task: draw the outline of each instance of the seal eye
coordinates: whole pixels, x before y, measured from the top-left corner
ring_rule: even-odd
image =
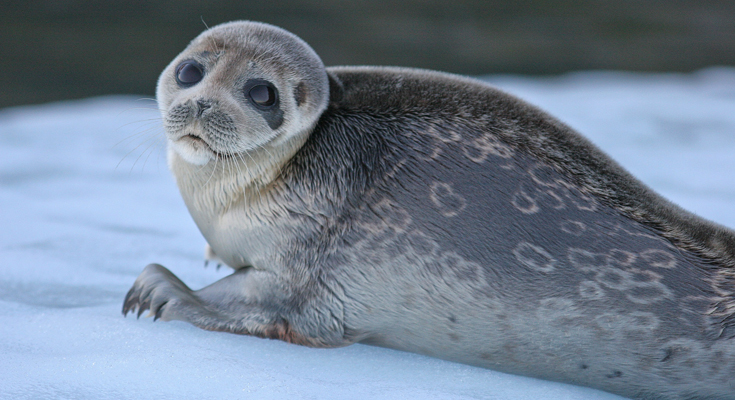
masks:
[[[198,63],[194,61],[185,61],[179,65],[176,69],[176,79],[177,83],[183,86],[190,86],[195,84],[202,80],[203,76],[203,67]]]
[[[251,100],[257,105],[263,107],[269,107],[273,106],[276,102],[277,98],[277,93],[274,87],[270,84],[257,84],[248,90],[248,95]]]

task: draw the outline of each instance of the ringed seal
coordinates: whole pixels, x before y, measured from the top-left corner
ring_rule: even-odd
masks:
[[[639,399],[735,399],[735,236],[732,231],[699,218],[660,198],[573,130],[533,106],[478,81],[449,74],[414,69],[371,67],[325,67],[311,48],[295,36],[271,25],[235,21],[204,31],[165,69],[158,82],[157,95],[166,130],[169,164],[188,209],[209,245],[206,252],[234,269],[233,274],[194,292],[168,270],[154,263],[145,268],[125,298],[122,312],[150,310],[155,319],[187,321],[201,328],[278,339],[309,346],[334,347],[359,342],[419,353],[497,370],[587,386]]]

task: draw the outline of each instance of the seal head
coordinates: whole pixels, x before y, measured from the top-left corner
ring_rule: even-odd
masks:
[[[201,166],[213,161],[242,162],[260,152],[267,152],[271,162],[281,163],[290,157],[310,133],[328,101],[329,88],[326,70],[320,59],[306,43],[294,35],[274,26],[253,22],[230,22],[206,31],[192,41],[187,48],[168,65],[160,76],[157,87],[157,98],[163,117],[170,148],[187,163]]]

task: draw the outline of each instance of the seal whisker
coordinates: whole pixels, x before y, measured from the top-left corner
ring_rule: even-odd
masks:
[[[150,158],[151,154],[153,154],[158,146],[161,146],[161,141],[160,143],[157,139],[156,141],[152,142],[144,152],[147,150],[148,154],[144,160],[143,167],[142,165],[141,170],[144,170],[148,160]],[[132,166],[131,169],[132,171]]]
[[[218,58],[221,53],[221,51],[218,46],[214,38],[210,38],[210,40],[211,44],[215,51],[214,53]],[[210,29],[206,22],[204,21],[203,16],[200,16],[201,22],[203,23],[207,30]]]
[[[153,145],[159,142],[161,136],[155,135],[146,135],[140,143],[132,149],[125,154],[116,165],[115,168],[116,170],[124,160],[130,155],[137,150],[141,148],[141,146],[146,145],[146,146],[139,156],[136,159],[131,167],[131,173],[135,165],[142,154]],[[150,133],[149,131],[145,134]]]
[[[128,107],[118,113],[118,116],[129,112],[136,111],[155,111],[160,112],[158,113],[165,111],[155,107]],[[161,118],[160,114],[156,117]]]
[[[154,98],[140,97],[142,98],[137,98],[136,101],[149,101],[153,102],[157,104],[158,103],[156,99]]]
[[[234,147],[234,145],[230,143],[228,143],[227,148],[228,146],[228,150],[230,161],[237,171],[237,176],[242,176],[243,172],[240,167],[239,163],[236,161],[234,157],[239,156],[239,154]]]
[[[245,150],[238,153],[243,164],[247,169],[249,164],[243,159],[242,154],[245,154],[251,161],[253,166],[258,164],[255,160],[250,153],[251,150]],[[261,151],[265,152],[268,156],[268,160],[278,160],[278,157],[269,150],[267,144],[258,148],[257,151]],[[275,163],[275,172],[274,176],[279,176],[281,173],[285,163]],[[242,124],[236,124],[237,130],[245,130],[248,128]],[[248,176],[253,176],[250,173],[249,168],[248,171]],[[260,190],[256,190],[256,191],[260,197]]]
[[[144,143],[148,143],[148,144],[139,155],[133,163],[129,172],[131,174],[135,166],[142,156],[147,152],[148,154],[145,159],[141,170],[143,170],[146,162],[153,150],[152,150],[156,144],[159,144],[158,137],[152,137],[152,138],[145,140],[141,145]],[[139,144],[136,148],[141,146]],[[121,160],[118,165],[123,161]]]
[[[219,160],[220,157],[215,157],[214,160],[214,166],[212,166],[212,170],[207,179],[202,186],[202,188],[208,187],[207,186],[209,182],[215,174],[217,170],[217,164]],[[203,169],[206,165],[202,165],[199,169]]]
[[[251,168],[255,168],[257,166],[257,162],[253,157],[248,150],[236,153],[245,168],[246,168],[247,176],[251,177],[255,176],[256,172],[252,171]],[[258,204],[262,203],[260,183],[259,185],[256,181],[250,191],[254,192],[257,197]],[[250,161],[249,163],[243,156],[243,155],[247,157]]]
[[[222,158],[224,162],[227,167],[226,170],[223,166],[223,175],[232,174],[236,170],[237,176],[241,176],[241,172],[239,168],[235,162],[233,158],[233,152],[231,143],[226,143],[225,146],[226,155]]]
[[[126,136],[114,144],[111,148],[114,148],[123,143],[128,141],[132,141],[137,139],[144,135],[146,136],[150,135],[150,137],[160,138],[160,135],[156,134],[157,135],[151,135],[158,132],[155,131],[161,128],[158,124],[149,126],[142,130],[131,134]],[[143,126],[139,127],[143,129]]]
[[[132,125],[138,123],[159,123],[163,121],[162,117],[158,116],[157,117],[153,117],[145,119],[141,119],[124,124],[118,127],[118,129]]]

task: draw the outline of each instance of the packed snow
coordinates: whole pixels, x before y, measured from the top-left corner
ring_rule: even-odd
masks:
[[[0,247],[3,261],[0,267],[0,398],[5,399],[251,399],[548,399],[615,399],[619,397],[591,389],[505,374],[418,355],[363,345],[334,349],[313,349],[272,340],[204,331],[182,322],[154,323],[151,318],[121,317],[122,298],[147,263],[163,263],[192,288],[198,289],[230,273],[226,269],[203,268],[204,241],[190,217],[166,167],[162,125],[153,100],[124,97],[105,97],[0,110]],[[735,227],[735,77],[735,69],[713,68],[690,74],[642,74],[611,72],[584,72],[549,78],[490,76],[486,80],[541,107],[584,134],[644,182],[683,207],[730,227]]]

